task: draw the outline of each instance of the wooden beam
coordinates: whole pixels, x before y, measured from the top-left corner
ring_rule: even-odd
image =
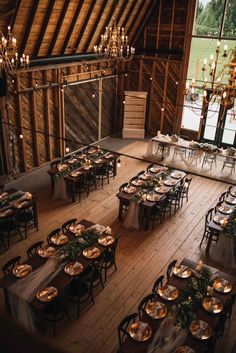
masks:
[[[119,11],[116,17],[116,21],[117,25],[118,25],[121,18],[127,5],[127,0],[124,0],[124,1],[121,6]]]
[[[56,0],[51,0],[47,9],[46,14],[44,18],[44,20],[42,24],[39,36],[34,49],[33,56],[33,57],[37,57],[43,40],[48,24],[53,10],[54,5]]]
[[[101,19],[101,17],[107,4],[108,0],[104,0],[99,12],[95,21],[92,27],[88,38],[83,47],[81,51],[86,53],[90,45],[92,39],[95,33],[96,27],[97,29],[98,24]]]
[[[89,9],[83,23],[78,36],[74,47],[73,52],[76,53],[80,44],[82,37],[89,21],[94,8],[96,4],[96,0],[95,0],[91,2]]]
[[[164,83],[163,96],[163,100],[162,104],[164,104],[161,106],[165,108],[166,99],[167,95],[167,88],[168,78],[169,62],[166,62]],[[165,110],[163,111],[161,111],[161,115],[160,128],[161,132],[163,129],[165,113]]]
[[[52,40],[49,47],[47,54],[49,56],[51,55],[55,45],[56,41],[58,37],[58,35],[61,29],[62,24],[64,20],[68,7],[70,3],[70,0],[65,0],[60,16],[54,33],[53,36]]]
[[[132,13],[136,5],[137,2],[138,1],[134,0],[133,1],[129,9],[123,22],[121,26],[122,27],[126,28],[125,27],[128,21],[129,20]]]
[[[35,17],[39,3],[39,0],[34,0],[33,5],[26,28],[23,39],[21,45],[20,50],[20,54],[24,53],[29,36],[33,22],[34,22]]]
[[[11,27],[12,31],[13,31],[16,18],[21,4],[21,0],[16,0],[16,4],[14,10],[14,14],[12,19],[11,21],[11,25],[10,23]]]
[[[22,126],[24,126],[23,120],[22,101],[22,96],[18,94],[16,95],[17,99],[17,107],[19,126],[19,133],[23,135],[23,137],[24,138],[20,139],[20,146],[21,154],[22,168],[23,172],[26,172],[27,170],[26,151],[25,138],[24,134],[22,130]],[[18,92],[20,89],[20,77],[18,76],[16,76],[15,87],[16,91]]]
[[[139,16],[142,11],[145,4],[146,0],[143,0],[139,5],[138,9],[128,29],[126,32],[127,36],[129,34],[134,27]]]
[[[52,147],[50,135],[51,135],[50,122],[51,119],[50,114],[50,105],[49,92],[49,88],[47,88],[44,90],[45,98],[45,130],[46,134],[45,138],[46,142],[46,152],[47,160],[52,160]],[[47,84],[48,80],[47,70],[46,70],[44,71],[43,72],[43,80],[44,84]]]
[[[67,46],[69,42],[75,26],[79,16],[81,10],[84,3],[84,0],[80,0],[78,3],[75,13],[73,16],[70,26],[69,31],[68,31],[62,47],[60,54],[64,54],[66,50]]]
[[[62,157],[64,154],[63,148],[62,133],[62,127],[61,122],[62,118],[61,107],[61,94],[60,87],[58,87],[53,90],[54,100],[54,104],[56,112],[56,116],[54,117],[57,131],[56,134],[56,139],[57,152],[59,153],[56,155]],[[60,76],[59,78],[60,73],[60,69],[53,69],[53,73],[52,71],[53,76],[53,80],[54,82],[59,83],[60,81]]]
[[[33,158],[34,156],[34,162],[37,167],[38,165],[39,167],[40,163],[39,146],[37,130],[37,111],[36,94],[34,89],[30,94],[31,94],[31,121],[32,133],[32,137],[33,141],[32,142],[34,145],[34,149],[33,147],[34,153]],[[34,80],[33,73],[30,73],[30,83],[33,88],[34,86]]]
[[[139,38],[141,34],[142,33],[144,28],[149,20],[154,10],[158,3],[158,1],[150,1],[149,5],[146,11],[146,15],[143,19],[140,25],[133,38],[131,38],[130,40],[131,43],[131,39],[132,39],[132,44],[135,44]]]

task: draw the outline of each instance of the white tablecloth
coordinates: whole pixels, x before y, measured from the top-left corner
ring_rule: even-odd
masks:
[[[63,177],[59,177],[61,178],[56,178],[55,181],[54,188],[53,199],[57,200],[57,199],[61,200],[65,200],[69,199],[69,196],[67,192],[65,180]]]
[[[134,201],[130,201],[130,205],[128,209],[127,213],[125,217],[124,224],[123,222],[125,228],[132,229],[140,229],[139,216],[139,205],[138,203]]]
[[[211,255],[212,260],[219,263],[224,266],[232,268],[236,268],[236,236],[230,235],[223,233],[221,233],[217,242],[215,246],[212,250]]]

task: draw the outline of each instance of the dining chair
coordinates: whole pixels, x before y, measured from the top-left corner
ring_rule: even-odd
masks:
[[[3,193],[4,191],[4,185],[2,183],[0,186],[0,193]]]
[[[61,163],[62,160],[60,159],[62,158],[58,158],[50,162],[50,166],[51,168],[55,167],[60,163]]]
[[[120,208],[121,218],[123,218],[123,214],[128,210],[130,203],[130,202],[131,201],[122,199],[122,202],[120,199]],[[125,184],[120,185],[119,190],[119,192],[122,192],[124,188],[129,184],[127,183],[123,183]]]
[[[146,315],[147,315],[146,311],[145,310],[146,306],[151,302],[155,301],[157,299],[157,295],[156,292],[154,292],[144,297],[141,301],[138,306],[138,311],[139,319],[142,319],[143,314]]]
[[[12,273],[13,268],[18,264],[19,266],[20,262],[21,256],[17,256],[13,258],[3,265],[2,269],[4,276],[8,275],[8,274]]]
[[[219,200],[220,201],[224,201],[227,196],[228,196],[229,192],[230,191],[225,191],[227,192],[224,192],[220,195]]]
[[[47,239],[48,244],[51,244],[52,243],[51,238],[56,235],[59,235],[61,232],[61,228],[58,228],[54,230],[48,234]]]
[[[216,161],[216,153],[209,153],[205,152],[202,163],[202,167],[201,165],[202,169],[206,163],[210,168],[210,172],[212,169],[213,165],[217,166]]]
[[[159,220],[160,225],[161,224],[163,219],[163,215],[161,203],[159,206],[159,204],[155,204],[151,209],[150,215],[149,216],[149,220],[152,221],[152,230],[154,227],[155,222]],[[144,211],[144,217],[147,217],[147,214],[146,216]]]
[[[190,185],[192,181],[192,177],[186,177],[184,181],[184,183],[181,195],[181,207],[183,204],[184,199],[186,199],[187,203],[188,201],[188,196]]]
[[[214,209],[214,212],[217,213],[219,208],[220,207],[221,207],[224,202],[224,200],[220,200],[222,201],[218,201]]]
[[[233,172],[235,172],[236,159],[235,159],[231,157],[226,157],[223,163],[221,171],[222,173],[225,168],[230,168],[230,174],[231,176]]]
[[[118,326],[118,333],[119,347],[123,343],[126,337],[129,337],[128,327],[133,323],[135,322],[138,315],[137,313],[133,313],[127,316],[122,320]]]
[[[185,161],[187,157],[187,151],[185,147],[177,146],[175,146],[174,149],[172,160],[173,158],[173,160],[179,157],[180,157],[181,161],[184,159]]]
[[[158,277],[155,281],[152,288],[152,293],[155,294],[157,293],[159,286],[160,288],[163,284],[164,276],[162,275]]]
[[[167,279],[168,281],[171,276],[174,268],[177,262],[177,260],[174,260],[168,265],[167,270],[166,277],[167,275]]]
[[[212,208],[208,210],[205,216],[205,225],[204,232],[199,246],[200,248],[202,244],[204,239],[209,239],[210,237],[210,241],[217,241],[219,236],[220,231],[218,230],[214,230],[210,228],[209,229],[209,225],[213,218],[213,216],[215,212],[215,208]]]
[[[102,165],[104,166],[99,166],[96,170],[96,179],[97,181],[101,181],[102,188],[103,190],[104,181],[107,180],[108,184],[110,183],[109,178],[109,169],[107,165]]]
[[[2,239],[3,244],[7,251],[9,249],[10,245],[10,239],[15,236],[19,235],[21,239],[22,240],[23,240],[23,236],[22,236],[20,228],[17,221],[16,220],[14,213],[13,214],[3,217],[1,217],[0,222],[0,232]],[[6,240],[6,245],[5,242],[5,238]]]
[[[36,228],[37,231],[38,229],[38,224],[37,209],[35,200],[27,203],[28,204],[20,208],[16,209],[15,216],[17,222],[19,227],[23,229],[25,238],[26,239],[28,234],[28,230],[32,228]]]
[[[38,250],[42,247],[43,241],[39,241],[35,243],[29,247],[26,251],[28,258],[30,258],[37,254]]]
[[[177,210],[181,207],[182,207],[182,199],[181,201],[182,196],[182,192],[184,187],[184,185],[179,185],[175,187],[174,190],[169,192],[167,196],[169,200],[170,208],[170,215],[172,215],[172,207],[174,210],[174,214],[175,214]]]
[[[67,233],[68,232],[70,227],[72,226],[70,225],[74,225],[77,221],[77,218],[72,218],[74,219],[71,219],[62,224],[61,229],[63,234]]]
[[[106,247],[106,248],[102,255],[102,259],[100,265],[99,263],[99,268],[103,271],[104,275],[104,281],[106,284],[107,278],[107,272],[110,268],[114,266],[115,270],[116,271],[117,271],[116,258],[116,253],[117,247],[120,237],[119,235],[116,235],[116,238],[114,242],[110,246]]]

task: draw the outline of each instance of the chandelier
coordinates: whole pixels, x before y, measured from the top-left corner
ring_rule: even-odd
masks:
[[[205,57],[201,70],[202,72],[202,80],[198,81],[193,77],[190,83],[188,80],[186,83],[184,94],[188,101],[197,102],[200,94],[202,97],[203,107],[210,104],[218,104],[222,107],[224,111],[231,109],[235,110],[236,94],[236,88],[235,84],[236,78],[236,48],[228,50],[227,44],[224,47],[223,53],[221,56],[220,43],[218,40],[216,50],[216,55],[210,54],[209,62]],[[220,63],[222,59],[223,63]]]
[[[99,45],[94,45],[94,50],[95,54],[99,54],[99,57],[103,57],[110,60],[124,61],[128,61],[132,59],[135,52],[135,48],[129,45],[128,37],[125,33],[125,29],[122,27],[117,27],[116,20],[116,15],[113,19],[113,26],[109,27],[106,27],[105,33],[101,35],[101,40]]]
[[[6,38],[0,30],[0,75],[2,76],[3,73],[10,74],[12,75],[15,74],[16,69],[20,67],[25,69],[29,64],[29,56],[24,54],[20,57],[17,51],[17,41],[15,37],[13,37],[10,26],[8,26],[8,32]]]

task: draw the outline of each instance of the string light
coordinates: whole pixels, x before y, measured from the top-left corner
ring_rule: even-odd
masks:
[[[122,159],[118,158],[117,163],[117,167],[120,168],[121,166],[121,160]]]
[[[23,134],[21,134],[19,135],[20,139],[23,139]]]

